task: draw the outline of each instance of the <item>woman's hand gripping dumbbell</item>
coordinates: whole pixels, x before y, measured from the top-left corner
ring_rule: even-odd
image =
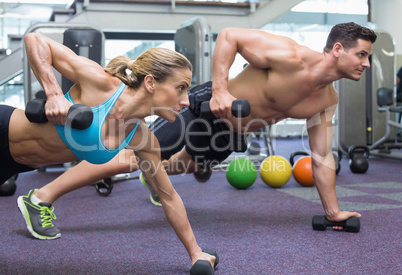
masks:
[[[93,117],[93,113],[91,107],[87,105],[78,104],[74,104],[69,108],[67,116],[67,125],[70,125],[71,128],[83,130],[88,128],[92,123]],[[25,114],[29,121],[35,123],[44,123],[48,121],[45,111],[45,107],[46,101],[42,99],[33,99],[28,102],[25,109]]]

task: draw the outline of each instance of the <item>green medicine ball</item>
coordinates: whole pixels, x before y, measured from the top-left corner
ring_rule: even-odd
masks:
[[[234,187],[238,189],[246,189],[250,187],[255,181],[257,177],[257,171],[256,167],[253,162],[248,159],[242,158],[237,158],[230,163],[226,171],[226,177],[229,183]]]

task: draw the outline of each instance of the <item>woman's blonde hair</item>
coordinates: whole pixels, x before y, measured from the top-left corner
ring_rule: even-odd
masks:
[[[110,74],[117,77],[127,85],[135,89],[139,88],[143,81],[146,75],[152,75],[156,81],[161,82],[165,81],[170,76],[174,74],[174,69],[187,69],[192,70],[192,66],[189,60],[183,55],[175,51],[164,48],[151,48],[142,54],[135,60],[131,60],[130,58],[123,56],[119,56],[111,60],[104,70]]]

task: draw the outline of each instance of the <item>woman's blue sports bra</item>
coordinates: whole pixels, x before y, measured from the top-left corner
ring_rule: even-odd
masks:
[[[81,160],[85,160],[94,164],[102,164],[107,162],[112,159],[115,155],[126,147],[131,141],[139,125],[139,120],[120,145],[115,149],[110,149],[105,146],[103,142],[101,133],[104,122],[109,113],[126,86],[123,82],[121,84],[113,95],[105,102],[95,107],[92,107],[93,115],[93,121],[89,128],[82,130],[74,129],[66,125],[56,125],[56,128],[61,138],[75,155]],[[70,102],[74,104],[69,91],[65,96]]]

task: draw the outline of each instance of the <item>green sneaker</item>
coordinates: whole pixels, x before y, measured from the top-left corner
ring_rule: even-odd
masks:
[[[32,195],[36,192],[37,189],[29,191],[28,195],[18,197],[17,202],[18,207],[21,213],[25,220],[29,231],[35,238],[42,239],[55,239],[61,237],[61,231],[54,227],[52,220],[57,218],[53,212],[54,208],[50,203],[42,202],[38,204],[33,203],[31,200]]]
[[[152,188],[153,187],[149,186],[145,178],[142,173],[141,173],[139,177],[140,181],[142,182],[145,187],[147,187],[150,193],[150,199],[151,203],[157,206],[162,206],[162,205],[159,198],[157,194]]]

